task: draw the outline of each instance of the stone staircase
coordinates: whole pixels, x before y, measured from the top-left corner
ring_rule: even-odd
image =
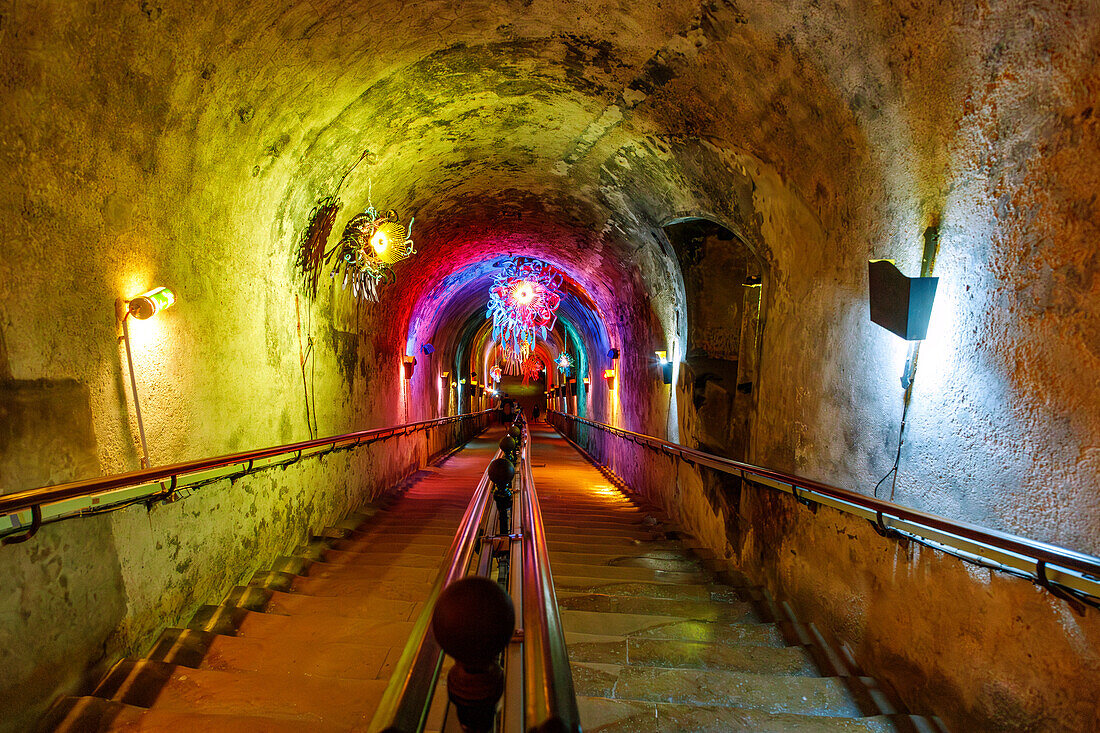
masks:
[[[201,607],[186,627],[165,630],[146,658],[120,660],[89,695],[59,699],[42,722],[40,730],[79,733],[110,731],[342,731],[365,729],[387,685],[394,663],[400,656],[471,495],[504,431],[494,427],[437,466],[420,471],[402,492],[332,527],[229,593],[221,604]],[[444,705],[434,705],[428,729],[440,729]],[[442,684],[436,694],[446,696]]]
[[[860,732],[936,730],[929,720],[900,714],[868,678],[823,675],[831,663],[765,592],[731,573],[715,574],[703,552],[693,552],[680,534],[637,506],[554,432],[536,425],[532,466],[547,532],[549,550],[584,731],[629,731],[633,733],[681,731],[753,731]]]

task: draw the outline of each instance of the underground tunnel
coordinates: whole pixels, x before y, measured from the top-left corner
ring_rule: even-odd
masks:
[[[543,606],[569,656],[551,679],[584,730],[1093,731],[1100,725],[1100,153],[1100,8],[1095,3],[812,0],[682,2],[247,0],[236,2],[30,0],[0,4],[0,153],[6,171],[0,232],[0,730],[378,730],[434,602],[477,497],[483,558],[504,586],[551,581]],[[510,530],[496,531],[484,472],[505,435],[504,408],[522,414]],[[442,655],[430,715],[406,730],[443,730],[451,656]],[[500,328],[520,312],[526,336],[511,343]],[[503,730],[518,691],[510,676],[500,705]],[[542,304],[534,326],[521,299]]]

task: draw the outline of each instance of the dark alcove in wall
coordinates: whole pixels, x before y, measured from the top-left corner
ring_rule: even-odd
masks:
[[[717,223],[704,219],[690,219],[665,226],[664,230],[677,257],[683,276],[687,308],[687,341],[679,386],[681,438],[705,450],[740,460],[749,459],[756,401],[761,323],[762,267],[755,253],[734,233]]]

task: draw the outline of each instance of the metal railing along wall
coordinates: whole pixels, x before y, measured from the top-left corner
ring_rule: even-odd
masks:
[[[549,411],[548,416],[562,432],[576,442],[583,425],[683,461],[742,478],[748,482],[791,494],[800,502],[822,504],[868,520],[883,535],[907,538],[978,564],[1029,579],[1082,611],[1081,604],[1097,606],[1100,598],[1100,558],[1063,547],[916,510],[891,502],[812,480],[695,450],[664,440],[564,413]]]
[[[579,732],[581,728],[577,702],[549,560],[545,530],[531,469],[529,433],[525,428],[521,472],[521,486],[523,550],[522,555],[523,579],[523,618],[525,725],[526,730],[537,730]]]
[[[93,478],[12,493],[0,496],[0,534],[2,545],[26,541],[45,523],[110,511],[141,502],[172,501],[181,491],[226,478],[233,479],[268,468],[291,465],[305,459],[322,456],[335,451],[349,450],[376,442],[457,423],[476,429],[484,427],[489,410],[382,428],[362,431],[129,472],[110,476]]]

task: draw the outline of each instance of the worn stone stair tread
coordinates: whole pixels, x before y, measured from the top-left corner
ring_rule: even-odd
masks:
[[[623,580],[636,580],[660,583],[664,582],[692,584],[708,582],[713,579],[713,574],[706,572],[692,572],[688,573],[611,565],[595,565],[586,563],[564,562],[559,561],[551,564],[555,577],[561,576]]]
[[[441,552],[434,553],[410,551],[391,551],[370,550],[356,553],[358,557],[344,558],[344,562],[314,561],[307,574],[312,577],[324,577],[357,573],[364,568],[393,566],[398,567],[438,567],[442,558]]]
[[[632,567],[686,573],[697,573],[706,572],[706,568],[702,562],[696,559],[673,559],[641,555],[637,556],[626,553],[610,555],[589,552],[583,553],[554,551],[550,549],[549,556],[552,566],[558,563],[603,565],[625,567]]]
[[[343,727],[297,720],[289,720],[250,715],[208,715],[191,712],[152,710],[92,696],[61,698],[42,722],[40,730],[56,733],[177,733],[182,730],[199,731],[206,733],[326,733],[347,730]]]
[[[595,611],[578,611],[563,609],[561,615],[563,626],[567,633],[587,633],[637,636],[643,638],[657,638],[715,643],[752,643],[775,646],[785,646],[781,633],[773,624],[738,622],[729,623],[688,620],[674,617],[623,613],[606,613]]]
[[[819,672],[809,655],[801,647],[783,647],[742,643],[715,644],[703,642],[573,633],[566,632],[570,660],[576,662],[686,669],[712,669],[770,674],[777,676],[819,676]]]
[[[305,636],[294,638],[285,637],[265,638],[221,635],[187,629],[169,629],[164,632],[148,656],[152,660],[183,666],[220,671],[244,671],[370,680],[382,678],[392,647],[370,645],[366,639],[358,643],[323,641]]]
[[[570,664],[578,694],[628,700],[747,708],[776,713],[860,718],[862,714],[841,680],[837,678],[782,676],[730,671],[648,667],[629,665],[591,664],[580,662]]]
[[[561,609],[649,615],[698,620],[729,622],[743,622],[757,620],[756,613],[751,604],[739,601],[727,602],[680,600],[631,596],[606,595],[594,593],[575,593],[559,590],[556,596]]]
[[[148,660],[126,660],[118,663],[93,694],[128,704],[163,711],[192,712],[197,714],[254,716],[310,723],[325,723],[350,727],[369,723],[369,713],[379,701],[388,682],[383,680],[354,680],[249,672],[225,672],[184,667]]]
[[[770,713],[765,711],[724,706],[705,706],[620,700],[598,697],[580,696],[578,704],[582,725],[586,733],[892,733],[896,729],[887,718],[881,716],[860,718],[809,716],[787,713]]]
[[[362,599],[369,596],[393,600],[416,602],[424,600],[429,595],[433,584],[427,581],[414,582],[397,579],[334,580],[326,578],[296,577],[288,587],[281,589],[290,593],[321,597],[354,598]]]
[[[266,613],[294,616],[309,615],[341,616],[364,619],[385,618],[397,620],[408,620],[418,611],[419,603],[411,601],[403,601],[380,597],[376,595],[334,596],[314,596],[290,593],[274,592],[268,601],[260,608],[251,610],[261,610]]]
[[[631,596],[680,600],[690,600],[724,602],[746,600],[748,591],[723,585],[704,583],[679,583],[657,582],[645,580],[613,580],[578,577],[561,574],[555,574],[555,587],[559,592],[578,593],[597,593],[606,595]]]

